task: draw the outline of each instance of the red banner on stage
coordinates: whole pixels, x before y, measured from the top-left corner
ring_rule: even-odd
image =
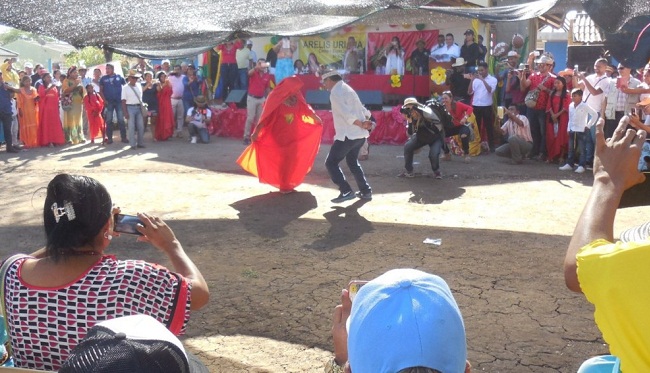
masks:
[[[427,30],[425,31],[395,32],[368,33],[367,40],[367,71],[374,71],[376,62],[384,55],[383,49],[390,44],[393,37],[397,36],[403,49],[405,50],[405,64],[410,57],[412,52],[417,48],[416,43],[419,39],[425,40],[425,48],[431,50],[433,46],[437,44],[437,38],[440,30]]]

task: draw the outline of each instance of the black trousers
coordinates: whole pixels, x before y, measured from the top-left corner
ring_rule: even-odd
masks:
[[[488,143],[490,150],[495,150],[494,133],[494,115],[492,106],[473,106],[473,111],[476,118],[477,124],[480,130],[484,127],[486,131],[488,139]]]

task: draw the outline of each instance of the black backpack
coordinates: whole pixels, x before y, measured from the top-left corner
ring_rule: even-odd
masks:
[[[426,102],[425,106],[431,109],[442,125],[445,132],[448,132],[452,130],[454,126],[453,119],[451,115],[443,104],[436,100],[433,99]]]

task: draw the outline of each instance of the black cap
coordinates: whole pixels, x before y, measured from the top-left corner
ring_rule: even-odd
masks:
[[[464,32],[464,36],[465,35],[469,34],[474,35],[474,30],[472,29],[468,29]]]

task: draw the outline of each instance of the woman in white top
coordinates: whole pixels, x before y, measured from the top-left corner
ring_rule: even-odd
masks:
[[[386,65],[385,70],[387,74],[392,75],[396,74],[400,75],[404,75],[404,56],[405,52],[401,46],[398,36],[394,36],[391,41],[391,44],[387,47],[385,51],[386,60]]]

